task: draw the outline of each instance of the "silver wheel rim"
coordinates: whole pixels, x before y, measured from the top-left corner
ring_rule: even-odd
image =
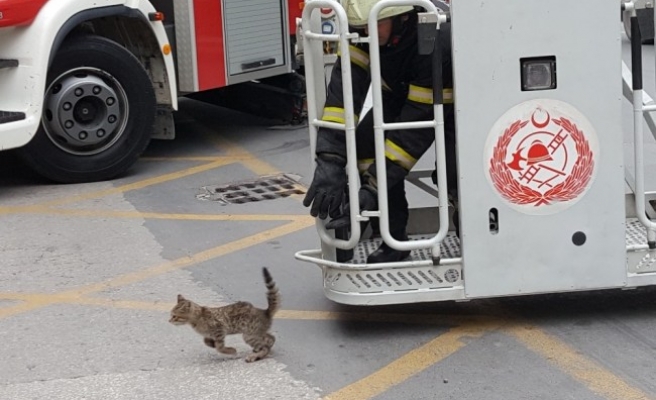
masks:
[[[81,156],[88,156],[98,154],[113,146],[124,135],[129,115],[129,106],[127,96],[123,87],[114,77],[99,69],[88,67],[83,67],[70,70],[57,77],[46,90],[42,123],[45,131],[51,142],[66,153]]]

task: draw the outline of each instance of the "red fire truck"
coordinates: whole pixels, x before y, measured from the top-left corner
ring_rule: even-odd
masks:
[[[126,171],[138,158],[152,138],[169,139],[174,137],[173,111],[177,109],[178,97],[184,95],[220,104],[226,104],[265,116],[282,116],[288,119],[298,118],[304,92],[303,80],[296,57],[295,20],[301,15],[303,2],[299,0],[32,0],[0,0],[0,150],[16,149],[24,161],[41,175],[58,182],[83,182],[110,179]]]

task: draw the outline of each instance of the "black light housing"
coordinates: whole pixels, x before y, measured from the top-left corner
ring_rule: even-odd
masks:
[[[521,90],[524,91],[547,90],[551,90],[557,88],[556,69],[556,56],[546,56],[542,57],[520,58],[521,72]]]

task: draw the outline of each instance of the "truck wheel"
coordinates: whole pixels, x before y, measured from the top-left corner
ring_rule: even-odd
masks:
[[[32,140],[18,151],[26,163],[42,176],[61,183],[78,183],[112,179],[132,166],[147,147],[152,133],[156,108],[156,101],[150,78],[137,58],[117,43],[106,38],[93,35],[83,35],[67,41],[55,55],[48,74],[41,125]]]

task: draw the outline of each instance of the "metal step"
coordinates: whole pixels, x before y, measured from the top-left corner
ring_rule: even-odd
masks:
[[[18,67],[19,63],[18,60],[12,59],[0,59],[0,69],[7,68],[13,68]]]
[[[0,109],[0,124],[1,124],[22,120],[26,118],[26,117],[25,113],[21,112],[9,111],[1,111]]]
[[[646,228],[641,224],[637,218],[627,218],[626,222],[626,226],[625,243],[627,249],[633,249],[637,247],[647,245],[647,235]]]
[[[382,238],[378,237],[360,241],[354,250],[354,258],[347,263],[358,264],[365,264],[368,255],[375,251],[382,243]],[[461,257],[460,242],[454,232],[449,232],[447,236],[440,245],[441,252],[440,257],[444,259],[449,259]],[[408,260],[414,261],[431,260],[431,253],[429,249],[412,250]],[[418,240],[429,239],[434,235],[408,235],[411,240]]]
[[[367,256],[381,244],[381,238],[363,240],[355,247],[353,258],[344,264],[327,260],[323,257],[320,249],[298,252],[295,258],[322,266],[324,282],[324,292],[329,299],[343,304],[364,305],[402,304],[424,301],[465,300],[462,258],[462,252],[458,238],[450,232],[441,244],[440,252],[441,260],[439,265],[434,265],[429,250],[414,250],[408,259],[397,263],[370,264],[365,265]],[[627,218],[625,236],[627,253],[626,264],[628,275],[627,287],[642,286],[656,282],[656,250],[649,250],[647,246],[647,235],[644,226],[635,218]],[[427,239],[433,235],[411,235],[411,239]]]

